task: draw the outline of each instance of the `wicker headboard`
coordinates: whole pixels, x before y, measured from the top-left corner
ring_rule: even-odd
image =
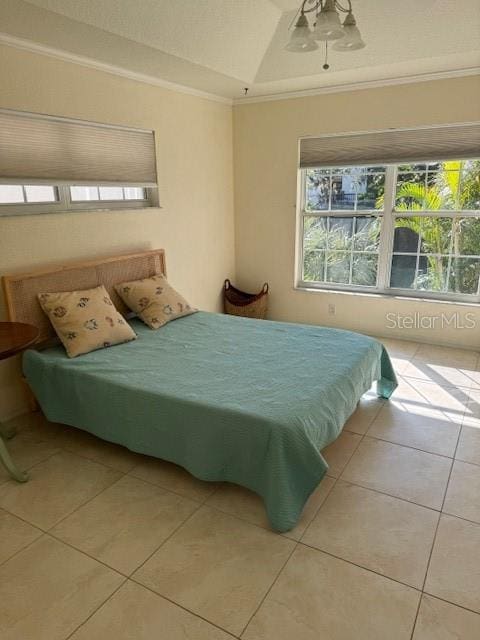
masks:
[[[2,277],[9,320],[31,324],[37,327],[40,331],[38,342],[43,342],[55,336],[52,326],[38,303],[37,294],[43,292],[67,291],[89,289],[103,284],[119,312],[126,315],[129,311],[114,289],[114,285],[124,281],[141,279],[159,274],[166,275],[165,254],[163,249],[131,254],[127,254],[84,262],[79,262],[21,274],[10,275]]]

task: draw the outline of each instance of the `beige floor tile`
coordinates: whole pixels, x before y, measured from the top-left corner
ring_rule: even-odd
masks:
[[[123,585],[101,609],[96,613],[72,636],[71,640],[228,640],[232,637],[201,619],[135,583],[129,581]]]
[[[375,439],[365,437],[342,474],[342,479],[362,486],[380,491],[431,508],[440,509],[447,484],[452,461],[448,458],[443,457]]]
[[[375,393],[369,392],[361,398],[361,399],[355,411],[345,424],[343,430],[352,432],[360,435],[364,435],[375,418],[384,404],[384,400],[380,399]]]
[[[454,463],[449,483],[444,506],[443,511],[447,513],[471,520],[480,524],[480,466],[463,462],[457,460]]]
[[[391,360],[394,370],[397,374],[401,374],[405,369],[408,364],[418,350],[419,344],[417,343],[404,340],[400,340],[383,338],[379,338],[379,340],[385,347]]]
[[[389,338],[379,338],[378,339],[385,347],[391,357],[401,357],[405,359],[409,359],[413,358],[420,345],[419,343],[399,339]]]
[[[304,543],[414,587],[422,589],[439,515],[437,512],[379,493],[353,485],[338,481],[302,538]]]
[[[123,579],[120,575],[60,542],[44,536],[0,567],[0,637],[4,640],[63,640],[120,586]]]
[[[463,422],[463,425],[472,427],[480,429],[480,390],[472,389],[469,393],[469,401],[467,404]]]
[[[425,585],[425,591],[430,594],[480,613],[480,525],[447,515],[442,515],[434,547]]]
[[[134,575],[134,579],[162,595],[232,633],[239,635],[268,590],[294,547],[295,542],[204,506],[185,523]]]
[[[478,352],[471,350],[458,349],[424,344],[420,346],[414,357],[402,372],[404,375],[418,379],[429,380],[443,386],[476,387],[480,387],[480,371],[478,367]]]
[[[408,587],[317,551],[300,546],[296,550],[242,637],[246,640],[391,640],[409,640],[414,623],[420,593]]]
[[[471,389],[476,391],[480,391],[480,359],[475,372],[470,372],[469,375],[471,379]]]
[[[370,436],[437,454],[453,457],[468,396],[460,390],[455,388],[444,388],[434,384],[417,381],[414,385],[404,378],[390,400],[382,408],[374,420],[367,433]]]
[[[455,457],[463,461],[475,464],[480,465],[480,424],[479,427],[475,427],[463,426],[461,432],[459,441]]]
[[[142,461],[142,456],[130,451],[126,448],[116,444],[102,440],[95,436],[80,429],[72,428],[66,428],[64,432],[59,438],[58,442],[63,449],[90,459],[125,473],[129,471]]]
[[[321,452],[329,466],[327,471],[327,475],[336,478],[338,478],[357,448],[361,440],[361,436],[349,431],[342,431],[336,440],[325,448]]]
[[[198,507],[197,503],[132,477],[125,476],[52,529],[53,535],[81,550],[124,574],[129,574],[148,558],[173,531]]]
[[[0,564],[12,556],[17,552],[32,542],[43,533],[36,528],[1,509],[0,510]]]
[[[390,357],[391,363],[395,372],[397,376],[402,374],[408,365],[411,360],[404,356],[398,355],[396,356],[391,354],[391,352],[387,349]]]
[[[420,344],[414,358],[428,364],[436,364],[454,368],[464,369],[470,371],[475,371],[478,357],[478,352],[468,349],[462,349],[426,344]]]
[[[388,404],[398,402],[410,410],[420,415],[430,415],[433,409],[439,411],[450,421],[456,423],[461,422],[470,398],[470,390],[459,387],[445,387],[434,382],[418,380],[399,375],[399,385],[392,396],[392,398]]]
[[[201,503],[215,491],[218,486],[216,483],[202,481],[196,478],[180,466],[159,459],[143,456],[140,464],[135,467],[130,471],[130,475],[141,479]]]
[[[10,420],[7,424],[15,428],[20,433],[31,431],[35,432],[38,437],[42,437],[43,441],[49,438],[54,438],[61,434],[66,427],[60,424],[48,421],[42,412],[39,409],[38,411],[30,412],[20,415]]]
[[[266,513],[263,500],[253,492],[236,485],[225,483],[207,500],[206,505],[236,516],[251,523],[264,528],[271,529]],[[295,528],[282,534],[292,539],[299,540],[301,536],[325,499],[335,482],[333,478],[325,476],[310,497],[305,506],[299,522]]]
[[[469,368],[464,368],[457,366],[453,363],[448,363],[448,357],[443,365],[435,362],[428,362],[415,358],[408,363],[401,373],[406,377],[427,382],[431,382],[446,387],[459,387],[468,389],[474,386],[478,387],[480,382],[480,374]]]
[[[8,450],[17,467],[22,470],[28,470],[34,465],[47,459],[54,454],[61,450],[56,443],[54,438],[45,436],[44,432],[32,430],[21,430],[12,438],[6,441]],[[0,462],[0,483],[11,478],[4,467]]]
[[[423,595],[413,637],[412,640],[478,640],[480,637],[480,615],[466,610],[427,595]]]
[[[67,452],[62,451],[32,468],[30,472],[30,481],[20,484],[12,480],[0,486],[0,506],[14,514],[43,529],[48,529],[81,505],[117,480],[122,475],[118,472],[105,466]]]

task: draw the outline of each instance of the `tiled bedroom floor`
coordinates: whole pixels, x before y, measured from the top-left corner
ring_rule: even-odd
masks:
[[[38,412],[12,421],[20,431],[9,447],[21,467],[30,469],[31,481],[23,485],[12,482],[0,468],[0,637],[5,640],[225,640],[233,637],[251,640],[476,640],[480,639],[480,359],[476,353],[396,341],[386,341],[402,383],[390,403],[367,394],[338,440],[324,451],[331,469],[310,500],[296,529],[282,536],[269,531],[260,499],[236,486],[201,483],[173,465],[131,453],[76,430],[48,423]]]

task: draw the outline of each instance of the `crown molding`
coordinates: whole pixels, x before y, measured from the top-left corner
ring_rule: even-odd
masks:
[[[199,90],[183,85],[164,80],[150,75],[132,71],[106,63],[101,62],[85,56],[75,54],[11,35],[0,31],[0,44],[5,45],[54,58],[132,80],[143,83],[160,87],[169,90],[229,105],[233,105],[233,99],[218,95]]]
[[[320,87],[309,89],[232,99],[161,79],[150,75],[132,71],[87,57],[51,47],[5,33],[0,31],[0,44],[58,59],[103,72],[146,84],[224,104],[237,106],[247,104],[293,99],[391,86],[471,76],[480,75],[480,66],[447,71],[434,72],[386,79],[365,81]]]
[[[480,67],[475,67],[446,71],[435,72],[378,80],[374,80],[352,83],[348,83],[302,90],[242,98],[235,98],[233,101],[234,106],[256,103],[293,99],[328,94],[339,93],[398,85],[408,84],[469,76],[480,75]]]

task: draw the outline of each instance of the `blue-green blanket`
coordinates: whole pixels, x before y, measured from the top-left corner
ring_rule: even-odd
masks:
[[[377,379],[379,395],[388,398],[397,383],[388,355],[379,342],[359,334],[330,328],[247,319],[224,315],[201,312],[177,320],[156,331],[151,330],[136,319],[130,323],[139,336],[136,341],[104,349],[73,359],[67,357],[61,346],[39,352],[30,349],[24,354],[23,366],[26,377],[48,419],[80,428],[135,451],[177,463],[199,478],[210,481],[228,481],[250,488],[264,499],[271,526],[278,531],[287,531],[297,523],[305,503],[324,475],[328,467],[320,451],[337,437],[361,397]]]

